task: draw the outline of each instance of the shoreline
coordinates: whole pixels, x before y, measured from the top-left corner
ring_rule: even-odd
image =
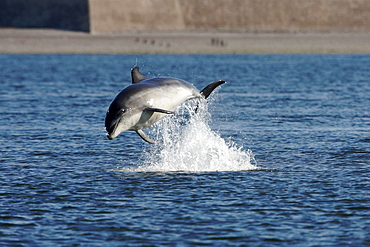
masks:
[[[370,32],[330,32],[290,33],[255,33],[234,31],[130,31],[119,33],[110,33],[96,34],[48,29],[9,29],[1,28],[0,33],[0,54],[370,54]]]

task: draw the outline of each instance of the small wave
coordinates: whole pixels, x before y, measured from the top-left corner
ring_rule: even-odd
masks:
[[[127,171],[126,167],[120,171],[145,172],[192,172],[215,171],[237,171],[258,169],[254,156],[251,150],[244,150],[231,141],[226,141],[217,133],[211,130],[209,123],[211,117],[208,111],[207,104],[196,101],[189,101],[177,110],[176,115],[166,117],[154,126],[149,133],[152,137],[156,136],[157,144],[148,146],[143,152],[142,157],[142,163],[136,168],[130,167]],[[194,110],[198,107],[197,114]]]

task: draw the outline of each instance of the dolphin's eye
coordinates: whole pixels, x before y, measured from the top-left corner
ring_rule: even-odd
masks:
[[[121,117],[126,111],[126,109],[120,109],[116,114],[117,117]]]

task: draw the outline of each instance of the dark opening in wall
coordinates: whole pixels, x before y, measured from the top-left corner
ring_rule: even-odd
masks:
[[[0,27],[34,28],[46,28],[81,31],[89,31],[89,13],[88,0],[0,0]]]

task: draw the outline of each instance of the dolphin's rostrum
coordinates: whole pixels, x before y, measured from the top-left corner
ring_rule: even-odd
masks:
[[[197,90],[192,84],[183,80],[174,78],[148,78],[141,74],[138,67],[134,67],[131,71],[132,79],[132,85],[125,88],[114,98],[107,112],[105,120],[105,127],[108,133],[108,138],[112,140],[123,132],[130,130],[135,132],[144,140],[152,144],[156,143],[142,130],[151,126],[168,114],[174,114],[175,109],[185,101],[194,98],[202,98],[206,99],[216,87],[226,82],[221,80],[212,83],[207,86],[201,91]]]

